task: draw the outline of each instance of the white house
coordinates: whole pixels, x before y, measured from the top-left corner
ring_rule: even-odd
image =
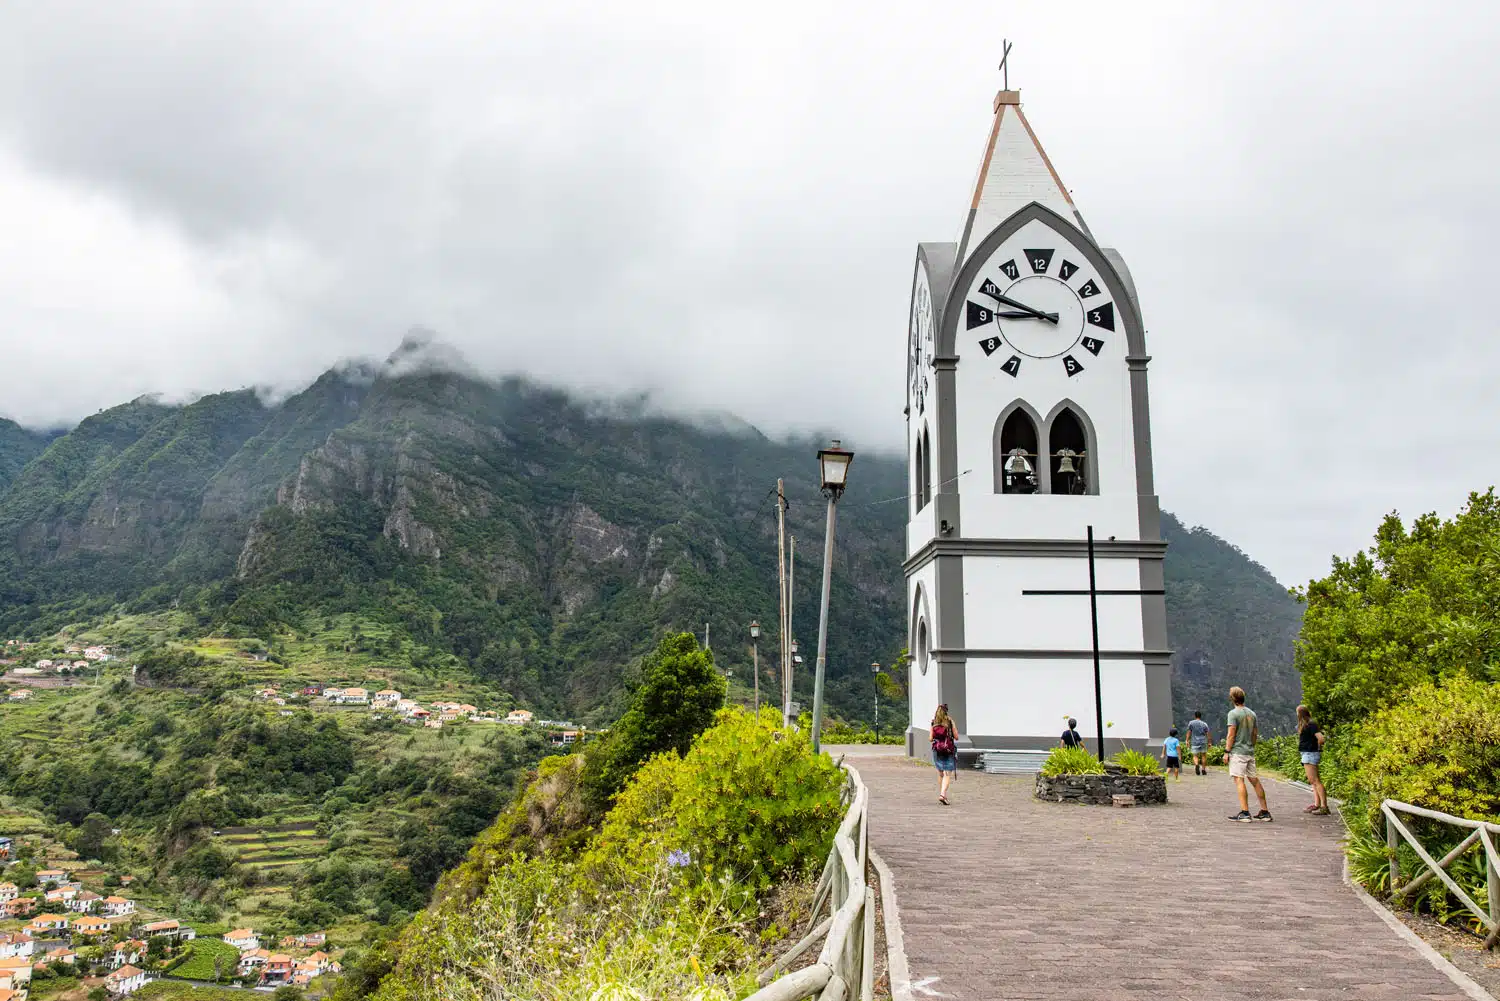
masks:
[[[147,975],[144,971],[130,964],[126,964],[106,976],[104,983],[106,989],[115,994],[122,995],[127,995],[145,985]]]
[[[15,932],[11,933],[0,933],[0,959],[33,956],[35,944],[31,936],[24,932]]]
[[[10,693],[8,697],[8,701],[17,702],[30,699],[32,695],[31,691],[27,689],[18,689]]]
[[[532,723],[534,720],[534,715],[531,711],[523,709],[516,709],[509,712],[503,722],[513,725],[523,725]]]
[[[83,656],[87,661],[108,661],[110,658],[107,647],[102,646],[91,646],[84,649]]]
[[[366,689],[358,687],[344,689],[342,695],[338,701],[342,704],[369,704],[369,699],[368,694]]]
[[[160,936],[173,938],[183,941],[190,941],[196,937],[196,931],[189,926],[182,925],[177,919],[169,919],[146,924],[141,929],[141,933],[147,937]]]
[[[83,914],[91,913],[98,908],[102,898],[97,894],[87,890],[78,890],[71,900],[66,901],[68,909]]]
[[[336,702],[341,701],[345,694],[345,689],[332,687],[323,688],[322,697],[329,702]]]
[[[402,693],[396,690],[386,689],[375,692],[373,699],[377,705],[390,705],[399,703],[402,699]]]
[[[105,916],[110,917],[125,916],[135,912],[135,901],[122,897],[113,895],[102,899],[102,911]]]
[[[11,882],[0,882],[0,904],[15,899],[19,894],[19,887],[15,884]]]
[[[236,948],[242,953],[260,948],[260,941],[256,933],[250,929],[236,929],[223,936],[223,940]]]

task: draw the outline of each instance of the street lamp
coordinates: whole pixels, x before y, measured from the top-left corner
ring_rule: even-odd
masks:
[[[834,440],[829,448],[818,451],[821,474],[822,491],[828,498],[818,645],[815,672],[814,699],[812,725],[812,745],[815,753],[819,751],[822,720],[824,679],[826,663],[826,648],[834,538],[836,523],[836,504],[847,484],[848,471],[854,455],[853,451],[842,449],[840,440]]]
[[[802,662],[802,658],[798,652],[798,641],[794,638],[790,640],[786,674],[783,679],[784,689],[783,697],[784,707],[784,724],[790,727],[794,721],[792,706],[795,671]]]
[[[879,724],[879,697],[880,691],[878,679],[881,669],[881,665],[877,662],[871,663],[872,680],[874,687],[874,726],[877,745],[879,742],[880,735]]]
[[[752,640],[754,683],[754,699],[755,711],[758,717],[759,704],[758,681],[758,641],[760,633],[759,621],[753,620],[750,626],[750,633]]]

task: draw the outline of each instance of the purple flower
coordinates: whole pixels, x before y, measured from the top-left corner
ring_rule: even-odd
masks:
[[[691,862],[691,857],[685,850],[675,849],[668,853],[666,861],[669,867],[683,867],[688,866]]]

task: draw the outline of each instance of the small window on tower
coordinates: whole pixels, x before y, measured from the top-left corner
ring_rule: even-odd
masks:
[[[1056,494],[1085,494],[1090,492],[1087,473],[1088,467],[1088,450],[1087,437],[1083,424],[1071,409],[1063,408],[1050,424],[1048,447],[1051,465],[1051,493]]]
[[[926,504],[923,486],[923,473],[925,453],[924,434],[919,432],[912,469],[912,495],[914,507],[913,514],[919,513]]]
[[[1032,494],[1038,491],[1037,461],[1038,457],[1038,435],[1036,427],[1028,413],[1018,407],[1005,420],[1001,428],[996,458],[999,468],[999,485],[1001,493]]]
[[[932,447],[928,431],[924,427],[922,440],[923,446],[921,460],[921,503],[924,508],[932,499]]]

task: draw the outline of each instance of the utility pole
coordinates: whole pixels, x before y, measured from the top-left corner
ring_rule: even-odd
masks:
[[[793,698],[796,664],[796,642],[793,625],[795,569],[795,537],[789,537],[789,547],[787,589],[787,635],[791,636],[786,668],[785,696],[786,706],[785,712],[788,727],[795,721],[791,706]]]
[[[783,714],[784,726],[789,722],[786,718],[789,711],[789,691],[787,683],[790,659],[790,647],[789,622],[787,610],[788,600],[785,531],[785,515],[786,505],[783,479],[777,480],[778,583],[780,663],[783,694]]]

